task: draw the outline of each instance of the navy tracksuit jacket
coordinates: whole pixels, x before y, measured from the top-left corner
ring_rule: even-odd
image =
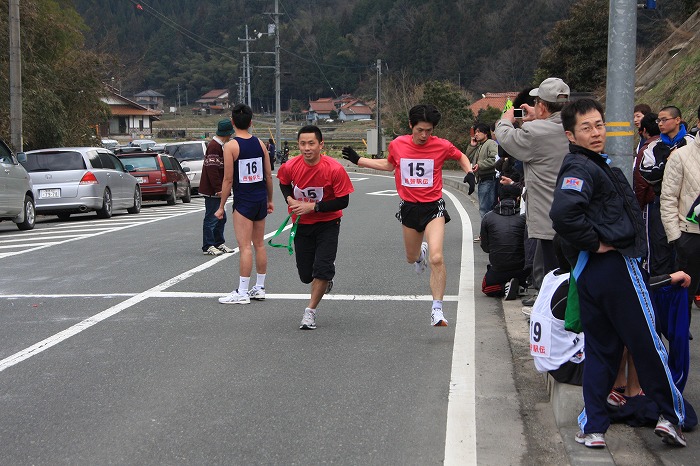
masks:
[[[624,346],[628,348],[633,357],[643,391],[656,403],[664,417],[673,423],[682,425],[685,417],[684,401],[671,376],[666,349],[655,329],[654,310],[647,286],[648,276],[642,271],[638,259],[646,254],[646,241],[641,213],[633,191],[620,169],[608,167],[607,156],[570,144],[570,152],[565,158],[559,173],[550,215],[555,231],[561,236],[567,257],[576,265],[574,269],[579,294],[581,320],[586,340],[583,391],[585,408],[578,420],[584,433],[605,433],[610,423],[605,404],[618,371]],[[613,246],[616,250],[601,254],[596,253],[600,242]]]

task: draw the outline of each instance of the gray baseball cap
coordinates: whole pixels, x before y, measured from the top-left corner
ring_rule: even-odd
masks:
[[[570,92],[570,87],[559,78],[549,77],[542,82],[539,87],[530,91],[529,95],[532,96],[537,97],[548,102],[556,103],[557,102],[566,102],[569,100]]]

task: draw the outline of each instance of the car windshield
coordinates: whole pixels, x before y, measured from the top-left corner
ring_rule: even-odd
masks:
[[[82,170],[86,169],[85,163],[82,154],[78,152],[60,151],[62,152],[49,152],[27,153],[27,159],[23,164],[25,168],[28,172],[63,171],[72,170]]]
[[[141,157],[126,157],[121,160],[124,165],[131,165],[134,167],[134,171],[148,171],[159,170],[159,168],[155,156],[145,156]]]
[[[174,156],[177,160],[181,162],[185,161],[198,160],[203,160],[203,153],[201,144],[175,144],[166,146],[166,150],[170,155]]]

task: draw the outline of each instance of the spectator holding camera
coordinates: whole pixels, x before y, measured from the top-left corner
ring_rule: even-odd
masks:
[[[568,142],[561,121],[561,109],[569,99],[570,91],[569,86],[559,78],[550,77],[544,80],[539,86],[528,93],[536,99],[533,107],[523,103],[520,107],[526,111],[520,129],[514,126],[516,120],[513,107],[506,111],[496,125],[496,137],[500,145],[515,158],[525,163],[524,168],[524,181],[526,189],[526,219],[529,238],[537,240],[533,264],[533,286],[539,290],[545,274],[557,267],[557,262],[552,243],[555,234],[548,216],[552,204],[557,176],[564,157],[568,151]]]

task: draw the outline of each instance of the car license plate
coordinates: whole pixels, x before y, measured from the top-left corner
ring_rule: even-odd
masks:
[[[145,177],[135,177],[138,183],[141,184],[145,183],[147,182],[147,178]]]
[[[59,188],[54,188],[56,189],[43,189],[39,190],[39,198],[41,199],[52,198],[59,198],[61,197],[61,193]]]
[[[187,175],[189,179],[189,180],[193,180],[195,176],[195,174],[193,173],[188,173]]]

